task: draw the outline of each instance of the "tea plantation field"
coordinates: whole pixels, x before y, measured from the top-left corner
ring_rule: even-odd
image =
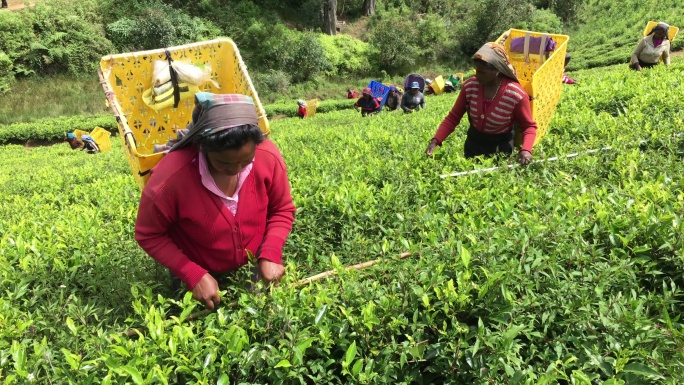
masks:
[[[111,153],[89,156],[62,145],[32,148],[10,145],[0,147],[0,293],[0,381],[4,384],[344,384],[684,384],[684,254],[682,245],[684,205],[684,111],[681,83],[684,61],[676,61],[672,66],[634,74],[625,65],[575,73],[580,85],[566,87],[550,133],[534,151],[536,160],[605,147],[611,149],[564,160],[441,180],[440,174],[501,165],[514,160],[473,161],[462,158],[465,124],[429,159],[423,154],[429,140],[455,100],[455,95],[429,97],[427,110],[407,116],[396,112],[362,119],[352,110],[329,112],[308,120],[284,119],[272,122],[272,137],[286,157],[297,211],[295,227],[286,247],[287,277],[278,287],[252,292],[237,287],[227,288],[219,311],[189,322],[185,318],[200,308],[190,299],[171,301],[165,272],[139,249],[132,236],[139,195],[118,141]],[[332,268],[339,275],[301,287],[297,280]],[[343,266],[383,257],[389,260],[363,271],[344,271]],[[121,334],[131,327],[143,327],[139,337],[129,338]],[[392,258],[407,250],[414,256],[401,260]]]

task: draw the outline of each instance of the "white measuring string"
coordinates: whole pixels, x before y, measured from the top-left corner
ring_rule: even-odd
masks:
[[[484,173],[502,169],[509,169],[522,166],[518,164],[510,164],[506,166],[502,166],[458,172],[447,174],[443,174],[439,177],[443,179],[450,177],[458,177],[468,175]],[[573,158],[583,154],[589,154],[596,153],[600,151],[608,151],[613,148],[609,146],[598,149],[587,150],[587,151],[568,154],[564,156],[557,156],[539,160],[530,162],[530,164],[536,164],[540,163],[557,161],[563,159]]]

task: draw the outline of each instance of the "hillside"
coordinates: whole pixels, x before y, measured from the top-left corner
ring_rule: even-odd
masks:
[[[187,316],[200,308],[189,296],[179,301],[170,299],[166,273],[134,242],[133,229],[140,195],[118,140],[111,152],[91,156],[62,144],[48,147],[0,146],[0,188],[0,292],[0,375],[7,384],[40,383],[116,384],[341,383],[398,384],[680,384],[684,382],[684,328],[680,315],[684,310],[683,195],[682,97],[664,97],[682,82],[684,60],[677,58],[672,67],[635,73],[623,65],[575,72],[579,86],[566,86],[549,134],[533,152],[538,164],[441,180],[440,174],[505,165],[513,159],[469,160],[461,155],[466,126],[464,122],[431,159],[423,152],[436,127],[454,103],[453,93],[427,99],[427,109],[409,116],[396,112],[363,119],[354,110],[332,112],[304,120],[284,119],[272,122],[272,138],[286,159],[298,216],[284,251],[288,274],[278,286],[251,291],[238,284],[225,289],[220,310],[190,321]],[[343,266],[384,257],[388,260],[366,270],[344,271]],[[308,286],[297,280],[332,268],[333,276]],[[139,326],[141,335],[130,339],[120,333]],[[404,251],[412,254],[406,260],[391,259]]]
[[[681,11],[681,2],[675,0],[655,1],[651,0],[647,1],[628,0],[617,2],[589,0],[580,13],[579,25],[568,28],[567,32],[572,37],[568,49],[573,55],[573,59],[570,65],[570,69],[590,68],[628,62],[631,55],[649,20],[660,21],[665,21],[672,25],[680,27],[684,26],[684,15]],[[677,39],[673,42],[672,51],[678,51],[684,49],[684,36],[680,33]]]

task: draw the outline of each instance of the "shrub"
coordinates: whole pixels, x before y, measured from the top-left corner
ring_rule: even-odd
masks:
[[[322,34],[318,36],[324,49],[326,57],[333,69],[326,74],[329,75],[354,76],[362,76],[369,75],[371,71],[371,65],[369,61],[369,44],[348,35],[341,34],[333,36]]]
[[[289,72],[291,77],[294,82],[302,82],[312,80],[316,77],[332,70],[331,63],[327,60],[323,46],[315,33],[310,32],[308,33],[294,35],[294,40],[290,42],[290,53],[292,56],[287,58],[287,63],[285,67]]]
[[[196,17],[192,17],[180,11],[162,3],[152,3],[130,17],[123,17],[114,22],[107,25],[107,35],[121,51],[131,51],[152,49],[184,44],[213,38],[221,34],[220,29],[208,21]]]
[[[29,54],[29,59],[35,70],[44,73],[67,73],[77,76],[94,73],[101,57],[113,50],[111,42],[105,38],[98,10],[98,3],[92,0],[75,2],[68,0],[48,0],[28,9],[32,23],[35,36]]]
[[[551,11],[547,9],[535,9],[532,14],[531,19],[527,24],[526,29],[542,32],[559,34],[562,33],[562,28],[563,28],[561,19],[556,14]]]
[[[290,85],[290,80],[289,75],[282,71],[271,70],[264,73],[260,72],[254,72],[253,78],[256,88],[260,93],[260,95],[265,95],[269,93],[284,94],[287,92]]]
[[[413,22],[409,17],[410,13],[405,9],[398,9],[385,12],[380,12],[372,19],[370,35],[371,58],[374,64],[378,69],[382,69],[392,73],[399,73],[406,72],[413,68],[419,61],[421,50],[418,44],[417,31]]]
[[[35,42],[36,38],[34,34],[30,14],[25,12],[0,12],[0,45],[0,51],[4,52],[12,63],[12,72],[2,72],[4,78],[14,77],[14,74],[23,75],[28,75],[32,73],[34,67],[29,60],[29,56],[31,49],[31,45]]]
[[[521,27],[530,20],[533,9],[533,6],[525,0],[487,0],[470,5],[472,6],[467,12],[467,16],[462,22],[457,24],[453,38],[457,43],[458,47],[462,54],[469,56],[476,52],[483,44],[496,38],[504,31],[512,27]]]
[[[0,94],[5,92],[9,90],[14,80],[13,69],[13,65],[11,60],[8,55],[4,52],[0,50]]]

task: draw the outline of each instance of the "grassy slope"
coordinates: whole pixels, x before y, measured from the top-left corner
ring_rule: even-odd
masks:
[[[427,110],[410,116],[391,112],[363,120],[354,111],[338,111],[309,120],[285,119],[273,122],[273,137],[287,160],[298,215],[286,249],[289,275],[299,277],[329,269],[333,253],[346,265],[408,250],[420,251],[423,258],[391,265],[389,273],[372,277],[350,275],[295,294],[288,283],[274,292],[272,300],[235,295],[241,302],[220,315],[174,331],[175,336],[197,335],[171,355],[165,336],[132,341],[107,337],[133,322],[147,319],[152,329],[159,311],[170,305],[155,295],[169,293],[159,286],[166,276],[135,244],[132,233],[138,194],[118,141],[111,153],[92,156],[69,150],[65,145],[28,149],[17,146],[0,147],[0,167],[11,171],[0,176],[0,291],[7,294],[0,303],[3,337],[0,341],[0,374],[32,373],[38,383],[85,383],[88,375],[101,380],[114,359],[126,363],[144,375],[161,365],[164,370],[185,365],[213,383],[218,372],[228,372],[236,382],[277,383],[275,364],[287,354],[271,349],[252,366],[243,365],[245,354],[228,353],[225,345],[214,342],[230,327],[260,325],[262,314],[269,314],[268,325],[289,325],[294,313],[299,332],[316,337],[303,362],[290,370],[309,370],[315,354],[341,359],[353,339],[361,357],[374,357],[376,369],[409,379],[412,366],[399,365],[399,353],[416,354],[412,345],[396,344],[395,336],[407,335],[438,355],[423,362],[424,375],[456,368],[449,376],[453,383],[509,383],[512,372],[535,383],[544,376],[554,383],[575,370],[602,381],[625,365],[637,372],[652,368],[656,375],[627,374],[630,383],[682,384],[684,372],[680,322],[666,327],[662,320],[666,309],[673,317],[682,311],[682,292],[668,288],[672,278],[682,287],[681,202],[684,176],[682,142],[672,137],[682,129],[682,99],[661,97],[680,83],[684,65],[679,59],[673,68],[633,73],[622,66],[575,73],[582,85],[566,88],[550,134],[534,152],[540,158],[611,145],[613,151],[519,170],[443,180],[437,177],[441,173],[495,165],[491,159],[482,164],[461,157],[465,128],[463,124],[431,160],[422,155],[428,140],[453,103],[454,94],[429,98]],[[465,302],[451,303],[458,311],[447,317],[434,292],[453,278]],[[249,345],[281,345],[283,334],[249,327]],[[456,323],[435,334],[415,323],[414,311]],[[325,349],[317,328],[342,321],[352,334],[334,331],[335,341]],[[373,299],[380,324],[371,330],[345,320],[365,320],[362,310]],[[79,355],[90,370],[72,370],[61,347]],[[468,270],[459,256],[461,242],[470,249],[472,278],[460,275]],[[312,317],[323,302],[329,308],[321,326]],[[115,383],[123,383],[125,371],[109,372]],[[27,356],[21,372],[16,369],[21,347]],[[566,363],[557,373],[547,366],[555,359]],[[650,141],[641,152],[637,144],[642,138]],[[207,351],[223,359],[207,361]],[[466,334],[450,334],[463,326]],[[436,383],[447,382],[437,374]]]
[[[581,68],[590,68],[612,64],[627,63],[643,32],[648,20],[665,21],[674,26],[684,27],[684,15],[681,11],[682,2],[678,0],[640,0],[608,1],[590,0],[583,9],[580,16],[580,26],[569,31],[571,38],[569,45],[569,50],[573,55],[573,59],[570,64],[570,69]],[[684,36],[681,32],[673,44],[673,50],[681,50],[684,46]]]

